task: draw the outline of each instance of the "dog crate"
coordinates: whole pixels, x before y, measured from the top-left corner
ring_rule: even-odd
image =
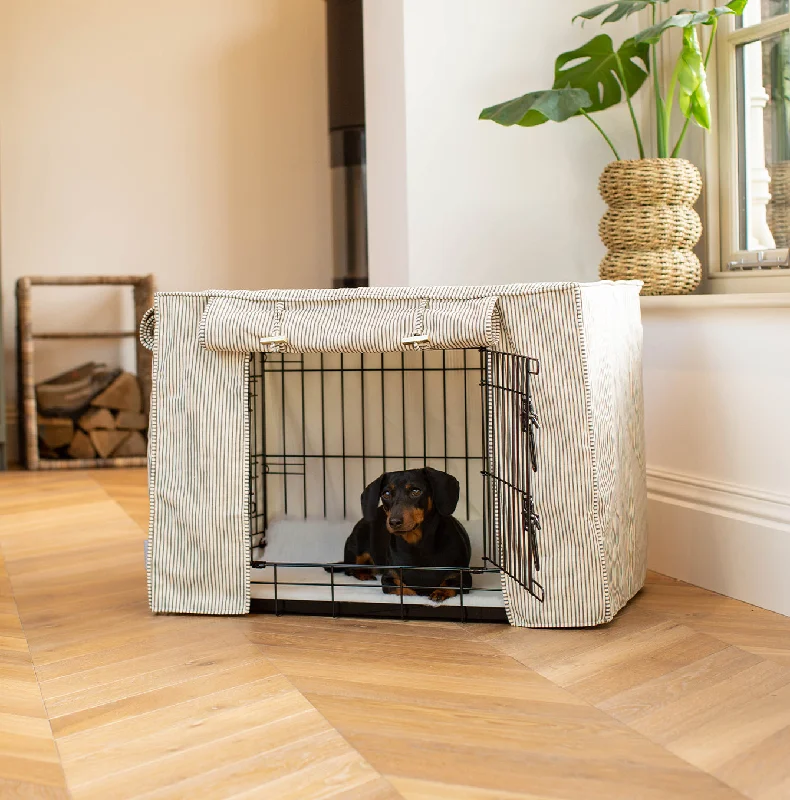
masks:
[[[643,585],[646,571],[646,500],[641,371],[641,331],[638,281],[466,287],[431,287],[160,293],[141,327],[141,339],[154,353],[149,439],[150,528],[147,562],[150,607],[157,613],[241,614],[250,612],[388,615],[407,618],[508,619],[511,624],[538,627],[582,627],[608,622]],[[462,491],[455,514],[473,539],[472,590],[437,604],[422,597],[384,595],[378,582],[360,582],[342,573],[343,542],[360,516],[359,498],[365,486],[383,472],[422,466],[442,469],[457,477]],[[457,566],[437,567],[437,586],[446,571]]]
[[[531,395],[531,384],[540,369],[531,357],[489,350],[415,350],[392,353],[330,354],[255,353],[250,356],[249,393],[250,444],[249,499],[253,611],[288,613],[506,621],[501,579],[502,571],[541,602],[544,588],[538,580],[540,523],[533,499],[538,421]],[[446,577],[459,574],[472,588],[438,604],[426,597],[384,593],[379,582],[360,581],[345,572],[360,568],[355,564],[342,564],[344,543],[361,514],[359,499],[363,489],[381,474],[430,466],[453,475],[461,485],[455,516],[469,532],[473,559],[467,569],[442,564],[426,568],[435,575],[435,590]],[[394,572],[401,584],[408,584],[409,567],[402,564],[376,565],[380,573]]]

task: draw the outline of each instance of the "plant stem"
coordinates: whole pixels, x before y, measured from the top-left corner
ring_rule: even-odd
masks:
[[[704,65],[706,72],[711,54],[715,36],[717,31],[718,19],[714,17],[711,27],[710,37],[704,60]],[[691,118],[687,116],[676,144],[672,151],[671,157],[677,158],[683,141],[690,124]]]
[[[666,110],[661,96],[656,55],[656,48],[654,44],[652,47],[653,55],[653,71],[655,103],[656,109],[657,155],[660,159],[667,157],[667,152],[668,146],[666,138],[666,133],[665,120]]]
[[[678,158],[681,146],[685,136],[691,120],[688,116],[685,121],[682,129],[678,139],[672,151],[671,156],[673,158]]]
[[[674,94],[678,79],[681,63],[679,58],[672,75],[669,86],[665,106],[665,139],[668,145],[670,139],[671,121],[672,107],[674,100]]]
[[[654,97],[656,112],[656,145],[657,157],[662,158],[667,157],[668,144],[666,140],[665,117],[665,108],[660,89],[658,51],[654,43],[651,47],[651,66],[653,74],[653,79]],[[652,4],[652,25],[656,25],[656,5]]]
[[[609,138],[603,130],[584,109],[580,109],[582,114],[590,121],[603,137],[609,146],[617,160],[621,160],[619,155],[613,144]]]
[[[645,153],[639,127],[626,84],[623,70],[619,55],[615,52],[615,58],[617,66],[618,78],[625,95],[627,104],[636,136],[640,159],[645,159]]]

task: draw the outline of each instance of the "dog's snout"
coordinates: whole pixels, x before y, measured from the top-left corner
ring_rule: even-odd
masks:
[[[390,526],[393,528],[400,528],[403,524],[404,520],[402,516],[394,514],[390,514],[389,519]]]

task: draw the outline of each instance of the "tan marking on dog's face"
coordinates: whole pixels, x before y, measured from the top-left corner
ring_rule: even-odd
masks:
[[[411,545],[417,544],[420,540],[421,542],[423,532],[421,527],[417,526],[410,531],[403,533],[399,534],[403,539],[407,543]]]
[[[396,486],[392,483],[388,483],[381,491],[381,498],[384,510],[387,515],[389,514],[396,491]]]
[[[417,508],[403,510],[403,530],[393,530],[389,523],[389,510],[385,509],[387,520],[387,528],[390,533],[403,536],[408,541],[407,537],[409,533],[413,533],[423,522],[425,518],[425,510]],[[415,541],[419,541],[421,535],[421,531]]]

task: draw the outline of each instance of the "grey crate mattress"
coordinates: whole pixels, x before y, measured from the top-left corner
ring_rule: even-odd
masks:
[[[333,521],[322,519],[293,520],[285,519],[273,522],[267,533],[266,549],[255,548],[252,555],[256,561],[288,563],[334,563],[342,560],[344,544],[356,521],[350,520]],[[332,602],[330,576],[322,566],[310,567],[277,566],[278,600],[302,600]],[[335,575],[335,602],[401,604],[401,596],[383,594],[379,578],[375,581],[360,581],[339,571]],[[464,594],[464,607],[504,608],[501,579],[498,573],[474,574],[472,590]],[[251,570],[251,594],[253,599],[274,599],[274,571],[272,567]],[[471,567],[483,567],[482,548],[483,536],[482,521],[476,520],[471,522],[461,521],[469,534],[472,545]],[[403,604],[447,607],[460,606],[460,599],[455,597],[438,604],[423,596],[403,596]],[[437,584],[445,577],[445,573],[437,572]]]

